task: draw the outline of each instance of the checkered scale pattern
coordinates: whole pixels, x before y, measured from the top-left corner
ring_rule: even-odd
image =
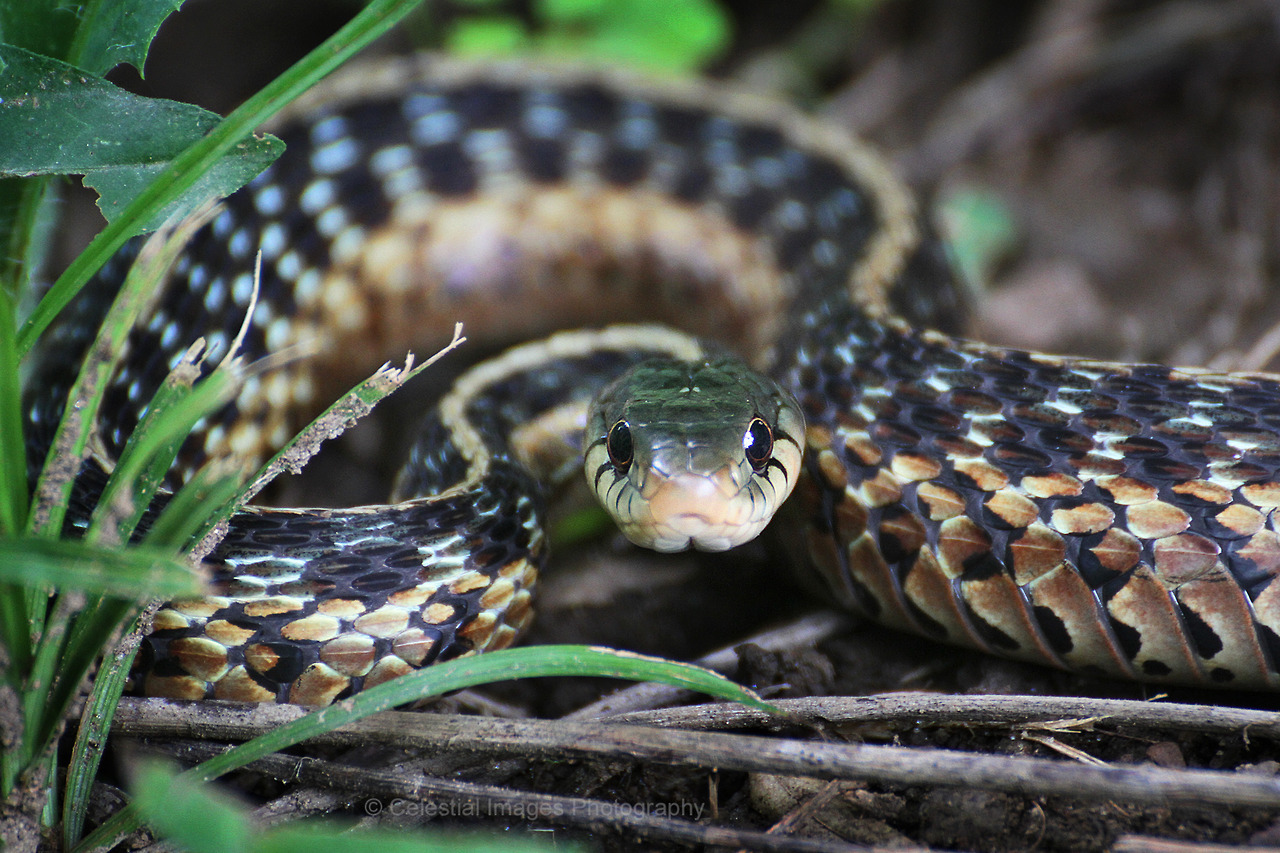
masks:
[[[159,306],[131,339],[128,366],[113,382],[102,439],[115,453],[173,360],[199,334],[221,358],[253,303],[246,355],[309,354],[259,378],[187,448],[186,464],[227,454],[261,456],[326,395],[325,381],[446,339],[454,320],[466,320],[469,334],[523,337],[563,326],[648,318],[675,324],[727,344],[784,380],[807,410],[807,478],[800,488],[809,554],[840,603],[896,627],[1026,660],[1128,678],[1261,689],[1280,687],[1280,550],[1274,514],[1280,503],[1280,380],[1068,359],[983,347],[922,328],[954,331],[964,315],[937,246],[920,232],[911,201],[874,154],[843,134],[784,107],[704,83],[642,82],[609,72],[412,59],[361,67],[325,86],[279,131],[290,151],[224,207],[183,254]],[[532,363],[477,389],[462,409],[482,430],[439,418],[427,427],[406,476],[410,498],[384,507],[315,511],[256,509],[239,516],[215,556],[216,596],[165,605],[144,650],[143,688],[154,695],[325,703],[431,661],[509,644],[528,619],[532,586],[545,558],[540,491],[502,442],[522,421],[563,403],[575,371],[589,375],[609,358],[555,364],[551,380],[532,380]],[[48,432],[96,315],[122,274],[128,256],[109,266],[53,342],[35,375],[31,434]],[[263,277],[254,301],[253,266],[260,251]]]

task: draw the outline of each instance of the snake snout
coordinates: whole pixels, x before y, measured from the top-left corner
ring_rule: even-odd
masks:
[[[655,544],[658,550],[674,551],[692,548],[708,551],[726,550],[752,538],[758,530],[750,532],[750,525],[744,528],[744,515],[741,505],[741,486],[731,465],[711,473],[683,471],[667,477],[651,478],[645,497],[652,516],[652,529],[662,531]]]

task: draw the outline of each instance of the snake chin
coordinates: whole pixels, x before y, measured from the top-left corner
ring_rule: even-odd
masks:
[[[672,476],[651,476],[643,491],[645,512],[635,519],[619,523],[623,533],[635,544],[658,552],[669,553],[692,549],[715,552],[727,550],[754,539],[768,522],[769,518],[753,518],[753,505],[749,491],[745,491],[726,468],[716,476],[686,471]]]
[[[753,539],[762,531],[765,523],[742,525],[718,524],[697,515],[687,514],[672,518],[665,524],[655,524],[645,527],[638,525],[624,525],[620,528],[630,541],[639,546],[662,553],[672,553],[693,549],[709,552],[718,552],[728,550]]]

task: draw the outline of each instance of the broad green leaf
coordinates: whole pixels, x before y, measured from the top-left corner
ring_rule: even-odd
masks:
[[[170,164],[172,159],[218,124],[221,117],[197,107],[173,101],[136,96],[100,78],[62,62],[7,45],[0,45],[0,59],[8,64],[0,78],[0,176],[27,176],[41,174],[83,174],[85,183],[100,191],[99,207],[109,221]],[[157,227],[172,214],[187,214],[204,201],[232,193],[268,165],[284,148],[275,137],[247,137],[196,184],[147,222],[147,231]]]
[[[422,0],[369,0],[363,10],[345,26],[257,94],[247,100],[209,132],[178,155],[161,179],[148,185],[90,244],[62,273],[34,309],[18,333],[17,346],[20,357],[29,352],[39,336],[108,258],[122,247],[129,237],[145,229],[145,224],[158,218],[153,211],[181,196],[205,169],[216,167],[216,162],[227,152],[251,138],[250,133],[322,77],[336,69],[359,50],[402,20]]]
[[[0,42],[67,61],[95,74],[102,74],[121,63],[128,63],[142,71],[150,44],[163,21],[182,5],[183,0],[89,0],[85,2],[69,2],[65,0],[0,0]]]
[[[142,73],[150,44],[164,20],[182,5],[183,0],[94,0],[82,4],[84,10],[77,40],[68,58],[81,68],[99,74],[104,73],[122,63],[128,63]]]
[[[43,54],[60,57],[67,56],[79,25],[81,4],[67,0],[0,0],[0,42]]]
[[[249,182],[283,151],[283,146],[273,137],[265,136],[256,138],[219,161],[212,170],[202,174],[183,196],[166,207],[148,222],[145,230],[153,231],[172,217],[186,216],[207,201],[225,197]],[[85,173],[83,183],[99,193],[98,208],[109,222],[152,181],[168,167],[168,160],[155,164],[104,168]],[[262,143],[271,143],[261,148]]]

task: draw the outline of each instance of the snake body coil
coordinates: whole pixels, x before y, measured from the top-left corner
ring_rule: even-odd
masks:
[[[1280,688],[1280,548],[1273,515],[1280,502],[1280,380],[1050,357],[965,343],[923,326],[954,330],[960,321],[949,276],[916,225],[911,202],[875,157],[844,136],[784,108],[698,84],[655,84],[595,73],[405,59],[347,75],[310,99],[281,133],[290,150],[194,238],[152,320],[133,335],[128,367],[113,383],[102,437],[110,458],[174,358],[199,334],[225,349],[249,308],[255,252],[263,251],[263,284],[245,349],[252,356],[304,346],[321,354],[254,382],[191,450],[192,460],[229,452],[256,454],[282,439],[296,411],[316,401],[326,370],[378,362],[437,339],[460,317],[473,335],[499,328],[522,336],[569,324],[643,318],[678,324],[747,353],[797,397],[808,420],[805,481],[799,486],[809,553],[839,602],[895,627],[1025,660],[1128,678],[1261,689]],[[685,347],[652,331],[557,337],[477,369],[425,429],[399,490],[411,498],[387,507],[305,511],[258,509],[240,515],[212,560],[218,571],[217,596],[165,606],[147,643],[144,688],[155,695],[321,704],[440,658],[507,645],[529,618],[531,588],[545,559],[541,490],[503,439],[530,421],[603,386],[611,375],[654,353]],[[61,411],[67,361],[80,351],[124,258],[81,301],[43,362],[31,413],[35,435]],[[519,316],[502,320],[494,305],[516,302]]]

